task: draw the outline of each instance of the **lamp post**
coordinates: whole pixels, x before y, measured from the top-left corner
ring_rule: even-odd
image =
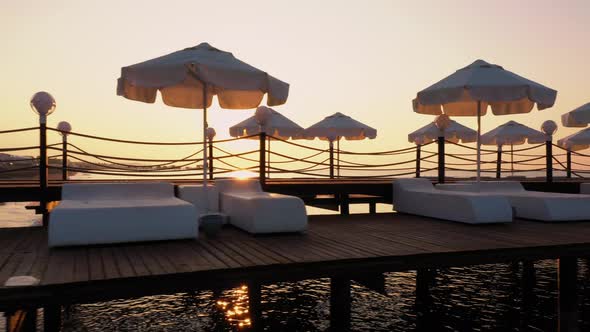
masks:
[[[30,101],[31,108],[39,115],[40,133],[39,148],[40,152],[39,169],[40,195],[40,211],[42,215],[42,220],[43,226],[47,226],[48,221],[47,200],[48,175],[47,164],[47,129],[46,125],[47,121],[47,116],[54,112],[56,105],[55,99],[49,93],[42,91],[43,92],[38,92],[33,95]]]
[[[266,169],[265,171],[266,163],[266,126],[272,115],[272,112],[270,108],[263,106],[259,106],[256,110],[254,115],[257,123],[258,123],[260,130],[259,129],[260,134],[259,157],[259,180],[262,186],[266,181]]]
[[[67,138],[72,129],[71,125],[67,121],[62,121],[58,123],[57,129],[62,136],[62,181],[68,181],[67,158],[68,160],[67,151]]]
[[[450,124],[451,120],[447,114],[441,114],[436,117],[434,121],[435,125],[439,128],[439,134],[437,144],[438,142],[438,183],[444,183],[445,179],[445,139],[444,135],[446,130]]]
[[[553,159],[552,152],[552,135],[556,132],[557,128],[557,124],[552,120],[548,120],[543,122],[541,126],[541,130],[547,135],[546,142],[546,182],[552,182],[553,178],[552,159]]]
[[[209,162],[208,166],[209,170],[209,179],[213,181],[213,140],[216,135],[216,132],[214,128],[210,127],[208,127],[206,133],[207,138],[209,142],[209,147],[208,145],[209,153]]]

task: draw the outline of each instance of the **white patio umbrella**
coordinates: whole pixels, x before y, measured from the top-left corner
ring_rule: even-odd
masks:
[[[501,115],[523,113],[527,113],[531,111],[536,103],[539,110],[552,107],[556,99],[557,91],[529,80],[504,69],[500,66],[488,63],[482,60],[478,60],[468,66],[458,70],[454,73],[429,87],[417,93],[417,97],[413,101],[414,111],[418,113],[437,115],[444,113],[450,116],[477,116],[478,129],[477,152],[477,181],[480,181],[480,154],[481,116],[485,115],[489,105],[494,115]]]
[[[268,108],[269,115],[262,124],[259,119],[254,115],[235,125],[229,128],[229,132],[232,137],[238,137],[257,135],[263,132],[267,134],[268,150],[267,162],[269,171],[270,171],[270,148],[271,136],[285,140],[292,139],[298,139],[303,138],[304,132],[303,128],[285,116],[271,108]],[[259,109],[267,107],[264,106],[260,106]],[[255,136],[251,139],[259,139]]]
[[[304,129],[300,126],[280,113],[269,107],[270,113],[270,117],[263,126],[257,120],[255,115],[252,116],[229,128],[229,132],[232,137],[238,137],[256,135],[260,134],[262,132],[275,137],[286,140],[291,138],[295,139],[303,137]]]
[[[562,147],[570,151],[576,151],[586,149],[590,147],[590,128],[587,128],[580,131],[570,135],[558,140],[557,144]]]
[[[338,164],[337,168],[339,176],[339,154],[340,150],[339,146],[340,138],[344,138],[347,140],[362,140],[366,138],[373,139],[377,137],[377,130],[339,112],[327,117],[313,125],[305,129],[305,137],[309,139],[319,138],[321,140],[329,140],[331,163],[333,163],[333,142],[337,141]]]
[[[226,109],[251,109],[257,107],[261,102],[265,93],[267,94],[267,104],[271,106],[285,103],[288,97],[289,85],[250,65],[235,58],[232,54],[213,47],[207,43],[202,43],[196,46],[188,48],[160,57],[130,66],[121,68],[121,76],[118,80],[117,94],[129,99],[149,103],[154,103],[159,90],[163,101],[168,106],[197,109],[203,108],[203,183],[206,188],[207,163],[206,132],[207,126],[207,108],[211,106],[213,97],[217,95],[219,106]]]
[[[562,114],[561,119],[563,126],[570,127],[586,127],[590,122],[590,103],[587,103],[569,112]]]
[[[422,144],[435,140],[442,135],[448,141],[456,143],[460,141],[464,143],[475,142],[477,139],[477,133],[476,131],[461,124],[453,120],[450,120],[450,125],[442,131],[437,127],[435,122],[432,122],[425,126],[407,135],[409,143]]]
[[[482,135],[481,136],[481,144],[486,145],[494,145],[498,147],[498,155],[500,158],[503,145],[510,145],[511,149],[511,171],[514,172],[513,163],[513,146],[525,144],[528,140],[528,144],[540,144],[547,141],[548,136],[544,133],[514,121],[509,121]]]

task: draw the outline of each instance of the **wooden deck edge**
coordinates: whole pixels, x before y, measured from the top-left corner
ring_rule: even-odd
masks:
[[[264,284],[269,283],[295,281],[307,279],[331,277],[344,277],[352,279],[367,274],[413,270],[425,268],[438,268],[512,262],[510,261],[553,259],[564,257],[582,257],[590,254],[590,242],[573,244],[515,248],[506,248],[453,252],[425,253],[409,255],[391,256],[285,264],[277,264],[239,268],[200,271],[89,281],[61,284],[8,288],[0,289],[0,311],[16,308],[26,308],[60,304],[83,303],[105,301],[121,298],[130,298],[161,294],[168,294],[205,289],[227,288],[252,281]]]

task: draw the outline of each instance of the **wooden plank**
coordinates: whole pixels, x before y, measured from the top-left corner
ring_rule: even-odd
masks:
[[[117,246],[112,248],[111,253],[120,275],[120,277],[132,277],[136,276],[135,272],[130,261],[128,257],[124,251],[123,246]]]
[[[70,283],[73,279],[74,271],[74,264],[70,250],[60,248],[51,250],[48,260],[48,267],[42,278],[41,283],[45,285],[52,284]]]
[[[74,264],[74,272],[72,277],[74,282],[84,282],[90,280],[90,266],[87,255],[87,249],[83,247],[78,247],[72,250]],[[94,262],[90,263],[94,265]]]
[[[112,248],[106,248],[102,247],[104,248],[100,248],[100,255],[104,270],[104,274],[106,279],[113,279],[121,277],[121,273],[120,272],[117,264],[115,258]]]
[[[14,253],[9,256],[6,262],[0,270],[0,285],[4,285],[7,279],[15,275],[15,272],[22,261],[24,259],[23,254],[18,253]]]
[[[144,262],[142,257],[138,251],[138,246],[134,244],[127,246],[123,246],[119,249],[126,255],[131,267],[133,270],[136,276],[147,276],[152,274]]]
[[[89,265],[89,280],[100,280],[105,279],[105,271],[103,261],[101,254],[101,249],[96,247],[90,247],[87,252]]]
[[[156,251],[159,246],[140,245],[136,247],[136,252],[141,258],[146,267],[150,274],[155,275],[166,274],[166,271],[158,261],[155,256]]]

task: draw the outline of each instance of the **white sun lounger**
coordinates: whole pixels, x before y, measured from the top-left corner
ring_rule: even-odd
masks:
[[[228,216],[229,223],[250,233],[256,234],[269,233],[300,232],[307,230],[307,216],[304,203],[299,197],[263,192],[257,179],[221,179],[214,182],[219,191],[220,205],[221,212]]]
[[[217,187],[213,185],[208,185],[205,189],[202,184],[197,185],[178,185],[178,198],[188,202],[194,205],[198,216],[208,213],[219,213],[219,193]],[[205,191],[207,195],[205,198]],[[207,205],[204,205],[206,201]]]
[[[63,186],[61,203],[50,213],[48,242],[50,247],[60,246],[114,243],[192,238],[196,238],[198,234],[197,216],[193,205],[174,197],[174,185],[167,183],[121,183],[99,184],[74,184],[68,183]]]
[[[512,221],[512,209],[507,199],[499,195],[481,194],[465,192],[455,192],[436,189],[428,179],[415,178],[393,180],[393,200],[394,210],[405,213],[472,224],[495,223],[504,223]]]
[[[532,191],[527,191],[519,182],[507,181],[486,181],[478,183],[469,181],[470,182],[460,182],[452,184],[445,184],[437,185],[437,187],[443,190],[463,191],[498,194],[507,197],[515,211],[515,216],[520,218],[544,221],[561,221],[590,220],[590,195],[569,194]]]

